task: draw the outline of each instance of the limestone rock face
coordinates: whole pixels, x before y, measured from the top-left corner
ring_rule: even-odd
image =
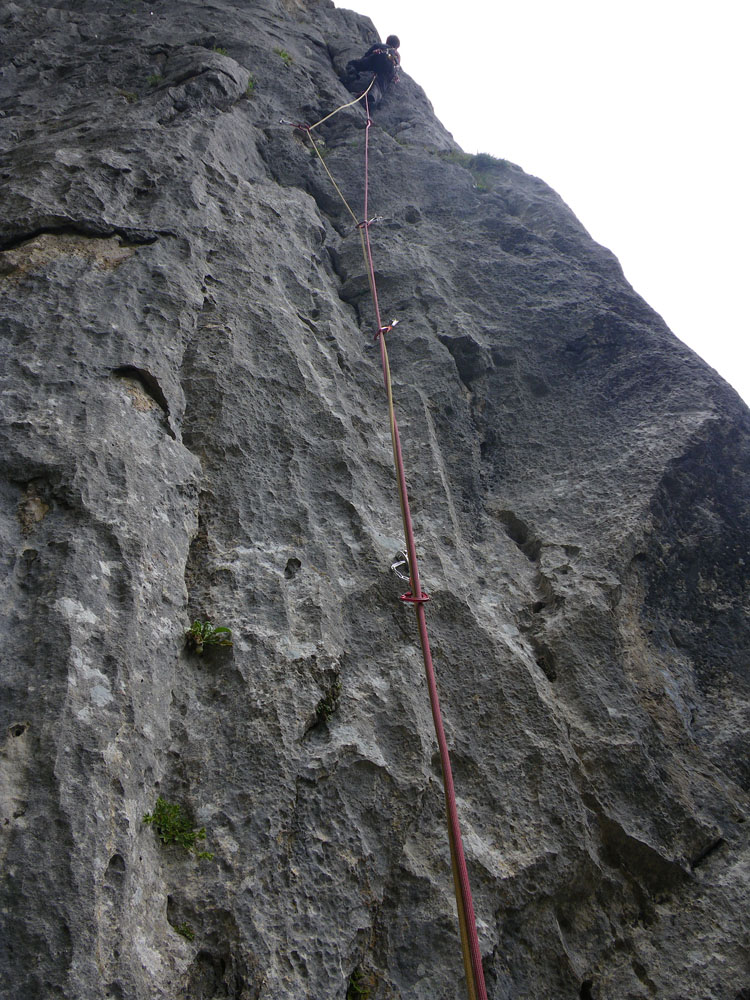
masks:
[[[348,99],[337,75],[376,38],[370,21],[317,0],[58,0],[9,0],[0,11],[0,320],[2,335],[2,714],[0,770],[2,996],[78,1000],[375,998],[454,1000],[464,992],[437,755],[414,623],[389,567],[402,544],[384,395],[359,236],[304,132],[278,121],[315,122]],[[371,127],[371,232],[384,317],[400,319],[388,342],[433,643],[488,984],[492,1000],[741,1000],[750,996],[748,901],[750,419],[738,396],[667,330],[552,190],[511,163],[462,155],[418,86],[404,73]],[[365,115],[353,106],[315,130],[322,159],[361,218]],[[161,798],[180,805],[212,859],[163,843],[144,818]],[[235,645],[193,654],[184,633],[195,618],[232,628]]]

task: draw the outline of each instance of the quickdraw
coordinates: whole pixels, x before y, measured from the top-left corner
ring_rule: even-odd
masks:
[[[364,228],[368,228],[374,224],[384,221],[382,216],[377,216],[367,220],[363,221],[359,223],[356,228],[360,229]]]
[[[395,319],[390,322],[392,323],[379,327],[373,339],[376,341],[380,337],[390,332],[399,324],[399,320]]]

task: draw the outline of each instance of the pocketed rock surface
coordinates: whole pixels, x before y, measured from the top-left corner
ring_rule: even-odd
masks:
[[[304,132],[278,120],[313,123],[349,99],[337,75],[376,38],[369,20],[320,0],[9,2],[0,10],[0,328],[2,332],[2,727],[0,731],[0,994],[13,999],[154,1000],[163,998],[456,1000],[464,991],[437,755],[414,619],[389,568],[402,545],[385,403],[359,236]],[[404,72],[371,127],[371,234],[384,319],[400,319],[388,342],[432,640],[491,1000],[744,1000],[750,996],[748,904],[750,418],[735,392],[670,333],[553,191],[509,162],[464,156],[434,116],[426,95]],[[361,217],[365,114],[353,106],[314,130],[322,158]],[[212,859],[164,845],[143,818],[159,797],[182,806]],[[231,627],[235,645],[191,654],[183,637],[194,619]]]

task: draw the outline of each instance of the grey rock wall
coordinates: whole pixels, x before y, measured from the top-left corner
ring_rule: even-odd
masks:
[[[358,236],[304,135],[278,119],[315,121],[347,99],[336,73],[375,38],[370,21],[317,0],[20,2],[0,10],[0,319],[3,341],[0,855],[2,870],[0,991],[4,997],[82,1000],[373,998],[452,1000],[464,992],[438,765],[413,618],[388,567],[402,544],[385,405]],[[465,158],[436,119],[422,90],[406,75],[374,116],[372,207],[384,219],[372,232],[383,314],[401,321],[388,340],[437,666],[490,996],[495,1000],[745,1000],[750,994],[748,799],[750,419],[738,396],[668,331],[552,190],[511,163]],[[361,213],[364,114],[351,108],[317,130],[326,164]],[[161,795],[206,829],[207,860],[162,843],[143,819]],[[195,617],[233,628],[234,646],[198,657],[184,649],[184,632]]]

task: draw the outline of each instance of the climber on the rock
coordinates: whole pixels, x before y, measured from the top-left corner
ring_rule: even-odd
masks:
[[[345,75],[341,80],[350,90],[362,72],[372,72],[374,76],[374,82],[368,94],[368,102],[371,109],[377,106],[390,86],[398,81],[398,70],[400,63],[400,57],[398,51],[400,44],[399,38],[394,35],[389,35],[385,43],[377,43],[370,47],[362,58],[350,61],[347,65]]]

